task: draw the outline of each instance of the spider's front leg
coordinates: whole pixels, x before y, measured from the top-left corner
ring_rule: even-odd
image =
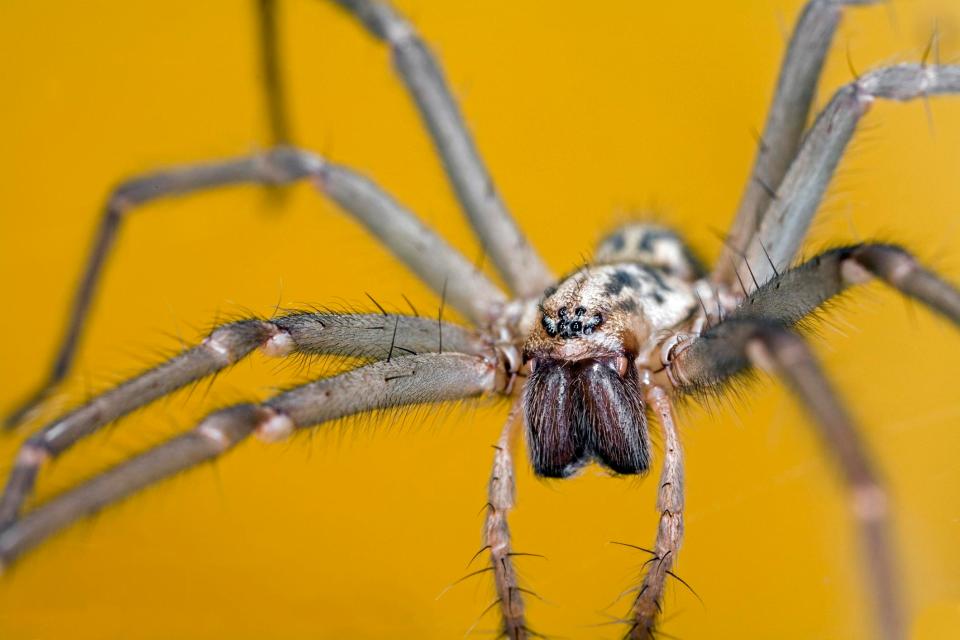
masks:
[[[684,479],[683,453],[679,439],[671,401],[665,390],[658,386],[648,386],[646,395],[649,403],[656,414],[663,430],[664,444],[664,457],[658,492],[657,508],[661,513],[652,557],[646,561],[646,571],[631,610],[631,621],[627,637],[633,640],[646,640],[656,638],[655,625],[661,610],[661,603],[665,584],[680,548],[683,535]]]
[[[297,430],[364,412],[414,405],[464,399],[504,391],[507,378],[494,359],[459,353],[435,353],[396,357],[303,385],[258,404],[237,405],[211,414],[192,430],[112,468],[71,490],[65,492],[27,513],[0,532],[0,564],[7,564],[63,527],[172,475],[218,457],[255,432],[270,440]]]
[[[527,591],[520,586],[512,560],[514,553],[511,546],[511,538],[508,520],[509,513],[513,508],[515,500],[514,466],[512,452],[514,429],[520,415],[520,404],[516,402],[511,411],[495,448],[494,461],[488,486],[488,497],[487,512],[484,524],[484,548],[489,551],[491,569],[494,575],[494,581],[501,618],[501,627],[503,635],[510,640],[524,640],[534,634],[526,626],[523,592]]]

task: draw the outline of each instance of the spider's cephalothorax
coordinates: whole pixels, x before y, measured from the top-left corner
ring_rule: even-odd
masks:
[[[640,474],[649,468],[649,443],[642,390],[638,381],[637,364],[646,364],[660,342],[693,314],[697,307],[691,280],[701,273],[697,262],[676,233],[653,225],[632,224],[617,230],[601,243],[595,263],[574,272],[546,291],[540,305],[540,321],[525,343],[524,355],[531,372],[525,389],[524,406],[531,461],[536,474],[549,477],[567,477],[592,459],[619,474]]]

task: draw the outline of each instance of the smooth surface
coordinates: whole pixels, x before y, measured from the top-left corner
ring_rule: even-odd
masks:
[[[475,577],[437,598],[479,547],[486,480],[505,407],[356,421],[280,445],[244,444],[222,463],[178,478],[71,529],[31,555],[0,581],[0,638],[460,638],[494,597],[490,580]],[[578,264],[612,223],[652,203],[711,258],[720,252],[713,232],[728,226],[753,156],[752,130],[761,128],[795,1],[653,3],[513,2],[455,3],[400,1],[439,55],[503,196],[551,267],[560,273]],[[0,407],[10,407],[45,372],[108,187],[120,178],[165,164],[234,155],[266,145],[266,125],[257,81],[252,2],[44,3],[11,0],[0,5],[0,265],[6,301],[0,327]],[[832,472],[803,416],[778,384],[749,386],[735,406],[680,412],[687,463],[687,537],[676,569],[705,603],[676,583],[668,588],[665,632],[678,637],[861,638],[867,636],[853,530]],[[402,292],[425,314],[436,314],[438,301],[345,217],[301,185],[278,199],[254,187],[152,205],[131,216],[96,305],[94,323],[63,399],[64,407],[198,336],[214,320],[296,303],[371,308],[364,291],[389,308],[405,309]],[[914,638],[944,638],[960,624],[960,395],[957,390],[960,337],[947,324],[875,286],[849,297],[821,328],[815,347],[863,425],[893,492]],[[479,255],[410,102],[390,70],[387,52],[331,7],[311,0],[290,0],[281,19],[296,141],[371,175],[472,259]],[[619,637],[602,612],[634,580],[645,557],[608,541],[650,545],[656,531],[655,480],[611,480],[592,470],[575,480],[541,483],[523,466],[512,527],[517,549],[549,557],[518,559],[521,579],[547,601],[529,601],[534,628],[565,638]],[[922,103],[874,106],[805,249],[870,237],[900,240],[960,282],[960,99],[931,100],[932,132]],[[47,497],[83,475],[189,427],[212,407],[265,395],[321,371],[254,357],[226,376],[141,412],[78,447],[39,478]],[[849,11],[831,55],[819,104],[850,76],[845,52],[860,71],[883,61],[918,60],[937,21],[944,62],[960,56],[960,9],[953,0],[917,0]],[[0,441],[0,467],[10,464],[16,437]],[[630,606],[625,598],[605,612],[621,616]],[[490,631],[496,622],[489,613],[476,628]]]

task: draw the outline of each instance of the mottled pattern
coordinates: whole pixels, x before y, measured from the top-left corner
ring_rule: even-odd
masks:
[[[693,254],[680,236],[672,229],[649,223],[631,223],[617,228],[602,240],[595,255],[595,262],[600,263],[610,263],[631,262],[644,264],[666,273],[688,280],[694,280],[705,274],[705,270],[700,262]]]

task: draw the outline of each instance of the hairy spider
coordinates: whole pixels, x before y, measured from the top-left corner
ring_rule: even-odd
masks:
[[[201,345],[51,424],[20,449],[0,510],[7,526],[0,536],[0,553],[7,562],[56,528],[148,482],[214,456],[253,431],[271,441],[294,430],[357,411],[473,396],[482,392],[515,398],[515,417],[523,411],[534,470],[545,476],[567,476],[592,459],[617,473],[636,474],[649,466],[646,412],[664,429],[665,450],[660,488],[661,527],[628,623],[629,635],[641,637],[651,631],[682,531],[682,465],[670,408],[671,397],[706,391],[754,363],[782,374],[821,421],[851,485],[866,539],[880,629],[892,638],[901,635],[901,617],[883,524],[882,496],[850,424],[798,338],[788,328],[847,285],[875,275],[958,321],[957,293],[892,245],[864,244],[833,250],[787,270],[858,117],[875,97],[905,99],[958,89],[958,69],[929,63],[869,72],[838,92],[799,146],[819,67],[841,9],[835,3],[811,3],[794,36],[811,40],[793,49],[783,73],[796,84],[781,85],[761,151],[725,254],[708,277],[675,234],[660,226],[633,224],[611,233],[589,263],[558,279],[549,274],[512,225],[471,145],[443,145],[465,133],[434,75],[424,74],[416,37],[402,19],[365,3],[345,3],[349,9],[367,10],[365,26],[391,42],[403,76],[410,82],[482,244],[516,298],[509,301],[485,276],[359,175],[289,146],[227,163],[184,169],[124,184],[110,201],[100,237],[108,239],[128,207],[144,200],[221,183],[244,181],[278,183],[306,177],[373,231],[452,307],[474,323],[475,333],[436,319],[384,314],[299,313],[231,323],[214,331]],[[43,459],[60,453],[76,439],[156,397],[225,367],[257,347],[274,357],[299,352],[357,356],[375,362],[257,405],[242,405],[212,414],[196,429],[22,515],[19,508]],[[505,517],[512,500],[509,428],[508,424],[495,456],[485,534],[506,635],[524,637],[524,594],[515,578]],[[54,376],[67,369],[77,333],[70,330]],[[78,331],[90,294],[82,289],[72,327]],[[105,249],[99,244],[85,283],[93,284]],[[284,139],[279,99],[273,103],[277,138]]]

